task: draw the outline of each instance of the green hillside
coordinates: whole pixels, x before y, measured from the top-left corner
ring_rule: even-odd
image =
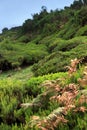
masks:
[[[0,130],[87,130],[87,66],[87,5],[87,0],[79,0],[75,1],[68,8],[67,6],[60,10],[56,9],[48,12],[46,7],[42,5],[40,13],[36,13],[32,15],[32,19],[28,19],[24,21],[23,25],[18,27],[13,27],[10,29],[4,27],[0,36]]]
[[[22,26],[16,27],[14,27],[9,30],[5,27],[2,31],[2,33],[0,36],[0,67],[2,71],[11,70],[20,67],[34,65],[32,69],[36,76],[38,75],[42,75],[50,73],[54,73],[60,71],[65,71],[63,66],[67,65],[71,58],[76,58],[74,57],[81,58],[85,58],[84,62],[85,61],[87,56],[86,52],[87,34],[87,6],[85,2],[78,1],[74,1],[71,5],[70,7],[66,7],[63,9],[59,10],[57,9],[53,11],[47,12],[47,9],[44,5],[41,9],[40,13],[33,14],[32,19],[25,20],[25,21]]]

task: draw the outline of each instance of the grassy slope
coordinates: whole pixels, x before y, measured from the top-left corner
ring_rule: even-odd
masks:
[[[9,78],[17,80],[22,80],[23,81],[28,80],[32,77],[33,77],[34,74],[33,73],[31,69],[33,68],[31,67],[28,67],[24,68],[20,70],[16,70],[10,71],[12,70],[5,72],[4,71],[1,75],[0,73],[0,79],[8,79]]]

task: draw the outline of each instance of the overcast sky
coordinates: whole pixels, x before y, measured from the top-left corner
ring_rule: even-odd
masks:
[[[29,18],[31,18],[31,14],[32,14],[40,12],[42,6],[46,6],[48,11],[52,10],[50,9],[54,10],[58,8],[58,9],[62,9],[66,6],[68,6],[73,3],[74,0],[0,0],[0,33],[1,31],[4,27],[12,28],[10,27],[18,26],[22,25],[25,20]]]

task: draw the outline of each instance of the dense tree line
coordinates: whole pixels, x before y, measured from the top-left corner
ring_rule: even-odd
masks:
[[[36,35],[38,34],[42,34],[42,36],[46,36],[51,34],[57,31],[61,31],[60,30],[70,19],[74,19],[74,21],[77,25],[77,22],[79,27],[79,24],[82,26],[86,24],[86,20],[87,10],[86,8],[87,4],[87,0],[74,0],[73,4],[70,5],[70,7],[64,7],[66,8],[59,10],[60,9],[53,10],[55,11],[51,10],[50,12],[47,11],[47,7],[43,6],[42,7],[40,13],[36,13],[32,15],[32,19],[25,20],[25,22],[23,24],[22,29],[22,33],[24,34],[29,33],[27,34],[32,34],[32,36],[36,34]],[[82,19],[80,18],[83,17]]]

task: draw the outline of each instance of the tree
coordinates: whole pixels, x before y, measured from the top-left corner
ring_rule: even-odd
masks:
[[[32,32],[33,30],[33,20],[29,19],[27,20],[25,20],[24,24],[23,22],[22,31],[23,33]]]
[[[46,6],[42,6],[41,9],[41,11],[39,15],[40,19],[44,17],[48,14],[47,9],[47,7]]]
[[[41,9],[42,9],[41,12],[47,12],[47,7],[46,6],[42,6]]]
[[[74,0],[73,4],[71,4],[71,8],[74,9],[80,9],[81,7],[82,5],[83,7],[83,1],[81,0]]]
[[[6,27],[2,29],[2,33],[6,33],[8,30],[8,28]]]
[[[85,7],[81,8],[82,9],[77,12],[75,18],[76,16],[76,20],[77,24],[83,26],[87,24],[87,8],[84,6]]]
[[[87,5],[87,0],[83,0],[84,5]]]

